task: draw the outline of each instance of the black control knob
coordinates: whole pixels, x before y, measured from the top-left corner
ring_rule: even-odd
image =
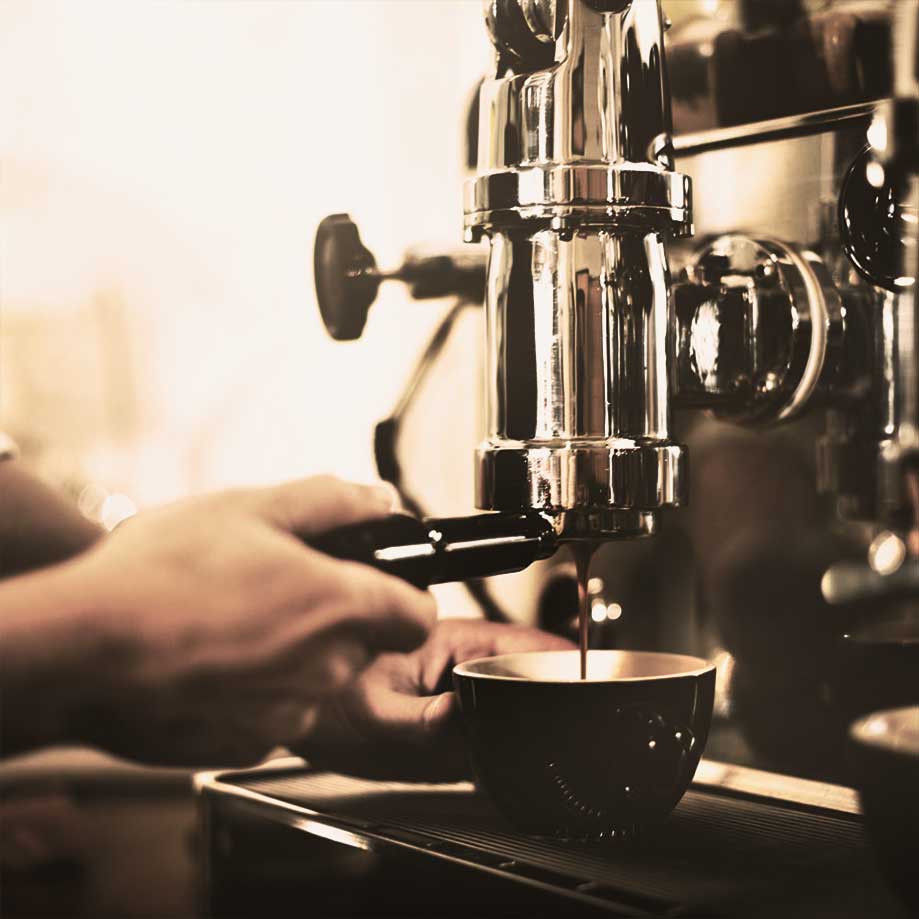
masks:
[[[453,296],[466,303],[482,303],[485,291],[486,273],[486,259],[480,254],[454,253],[443,255],[408,255],[400,267],[389,271],[378,270],[373,254],[362,243],[357,227],[347,214],[334,214],[323,219],[317,230],[314,249],[314,277],[319,308],[325,325],[332,338],[342,341],[357,340],[362,334],[369,310],[383,281],[390,280],[404,282],[415,300],[436,299]]]
[[[873,150],[868,145],[856,158],[848,170],[841,189],[839,203],[839,225],[842,243],[847,256],[861,275],[872,284],[895,292],[912,283],[901,276],[904,259],[904,239],[909,236],[906,222],[916,221],[916,210],[900,205],[901,193],[889,176],[890,170],[885,170],[876,162]],[[881,180],[876,186],[872,179]]]
[[[371,252],[362,244],[357,227],[347,214],[335,214],[322,219],[317,230],[314,248],[314,277],[319,309],[326,328],[333,339],[341,341],[355,340],[360,337],[365,325],[369,309],[375,298],[382,279],[376,269],[376,262]]]

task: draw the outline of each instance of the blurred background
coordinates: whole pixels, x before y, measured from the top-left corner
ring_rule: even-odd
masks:
[[[357,220],[382,264],[395,263],[411,242],[460,243],[464,111],[490,51],[476,0],[303,2],[74,2],[0,3],[0,299],[2,303],[2,427],[19,442],[26,460],[48,479],[70,491],[87,513],[110,523],[129,510],[209,488],[327,472],[362,480],[373,479],[372,423],[387,414],[414,355],[439,316],[430,303],[387,310],[385,287],[362,341],[336,346],[323,331],[312,286],[312,241],[317,223],[328,213],[347,210]]]

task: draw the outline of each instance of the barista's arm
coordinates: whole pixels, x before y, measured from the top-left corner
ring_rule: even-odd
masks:
[[[32,475],[15,459],[5,459],[0,462],[0,579],[65,560],[81,552],[95,542],[102,533],[101,529],[86,519],[64,497]]]
[[[46,745],[80,741],[69,728],[72,717],[92,695],[94,685],[111,667],[110,655],[119,651],[110,645],[111,633],[104,631],[94,619],[93,606],[86,593],[78,563],[72,561],[2,581],[0,585],[0,688],[3,708],[0,714],[0,755],[10,755]]]
[[[301,736],[322,699],[343,689],[380,652],[410,652],[425,640],[434,622],[434,604],[431,596],[368,566],[337,560],[308,547],[303,540],[335,527],[383,517],[392,510],[391,492],[319,477],[267,488],[239,490],[210,495],[141,513],[74,559],[0,582],[0,753],[7,755],[45,744],[78,741],[150,763],[181,765],[251,764],[268,751]]]

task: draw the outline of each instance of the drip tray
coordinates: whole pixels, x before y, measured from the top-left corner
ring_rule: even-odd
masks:
[[[757,795],[693,787],[665,823],[645,830],[639,839],[626,843],[582,843],[530,837],[515,831],[471,785],[420,785],[371,782],[310,770],[299,768],[206,776],[197,781],[201,795],[228,795],[249,812],[334,841],[377,852],[394,846],[413,859],[444,859],[562,896],[572,904],[626,915],[768,915],[901,917],[905,914],[879,880],[859,815]]]

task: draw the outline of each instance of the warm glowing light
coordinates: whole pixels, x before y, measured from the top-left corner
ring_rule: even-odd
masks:
[[[103,526],[110,531],[123,521],[136,514],[137,509],[133,501],[124,494],[114,494],[108,496],[103,503],[100,515]]]
[[[709,661],[716,666],[716,686],[714,706],[715,712],[724,717],[729,717],[733,707],[733,679],[735,667],[735,659],[729,652],[722,648],[716,646],[709,657]]]
[[[880,152],[884,152],[887,147],[887,138],[888,134],[886,120],[882,117],[876,117],[872,122],[867,131],[867,139],[872,148]]]
[[[588,593],[594,595],[602,593],[605,585],[601,577],[591,577],[588,581]]]
[[[593,621],[599,623],[608,620],[616,620],[620,618],[622,614],[622,608],[620,604],[611,602],[608,606],[601,598],[595,598],[591,604],[591,617]]]
[[[885,183],[885,171],[883,165],[877,162],[872,161],[867,164],[866,169],[866,179],[872,187],[879,189],[883,187]]]
[[[605,602],[601,599],[595,599],[591,605],[591,617],[594,622],[602,622],[606,620],[607,616],[607,608]]]
[[[895,533],[885,531],[876,537],[869,548],[868,553],[869,563],[873,570],[882,575],[888,575],[899,569],[906,557],[906,547],[904,541]]]
[[[77,505],[81,514],[88,519],[95,521],[99,521],[101,516],[101,509],[109,495],[108,491],[103,487],[95,483],[90,483],[83,488],[79,495]]]

